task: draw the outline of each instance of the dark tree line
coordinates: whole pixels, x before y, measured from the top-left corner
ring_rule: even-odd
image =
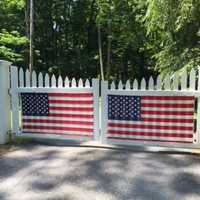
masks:
[[[84,78],[89,77],[100,77],[100,62],[99,49],[102,45],[102,59],[104,75],[106,79],[129,79],[145,77],[159,73],[164,73],[176,71],[185,68],[189,69],[197,66],[200,62],[200,4],[199,0],[147,0],[59,0],[34,0],[34,69],[37,71],[48,71],[51,73],[66,75],[70,77]],[[15,64],[19,66],[28,67],[29,57],[28,58],[29,18],[29,0],[0,0],[0,58],[10,60]]]

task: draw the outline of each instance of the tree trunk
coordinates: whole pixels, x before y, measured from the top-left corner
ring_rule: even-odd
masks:
[[[29,65],[30,75],[30,79],[32,82],[32,78],[31,74],[32,76],[33,66],[33,23],[34,25],[33,19],[34,13],[33,0],[30,0],[30,37],[29,42],[30,40],[29,52],[30,56]]]
[[[103,64],[102,49],[101,33],[101,26],[102,25],[98,24],[98,42],[99,50],[99,54],[100,68],[101,78],[104,82],[104,73]]]
[[[112,19],[111,7],[109,11],[108,27],[108,34],[107,38],[108,42],[107,53],[107,66],[106,77],[108,81],[110,77],[111,67],[111,52],[112,36],[112,21],[111,17]],[[111,6],[111,0],[109,0],[110,8]]]
[[[106,75],[107,81],[110,77],[111,65],[111,49],[112,37],[111,33],[112,34],[111,19],[109,19],[108,26],[108,40],[107,55],[107,71]]]
[[[29,10],[30,10],[29,6],[29,2],[30,1],[26,0],[25,13],[25,26],[26,36],[29,40],[30,35],[29,37]]]

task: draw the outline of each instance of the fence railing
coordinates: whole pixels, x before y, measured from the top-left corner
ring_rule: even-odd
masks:
[[[102,103],[102,136],[102,143],[127,145],[138,144],[144,144],[168,146],[182,146],[199,145],[200,141],[200,81],[199,70],[192,69],[189,73],[185,71],[181,74],[167,75],[163,77],[159,75],[155,80],[151,77],[147,81],[143,78],[140,83],[135,79],[132,83],[129,80],[124,83],[122,81],[109,83],[106,81],[102,81],[101,85]],[[118,99],[125,100],[122,98],[130,99],[130,97],[138,103],[140,108],[132,108],[141,113],[131,123],[128,118],[127,120],[118,119],[120,111],[123,107],[120,103]],[[125,106],[125,111],[120,114],[126,116],[126,110],[129,108]],[[139,102],[136,101],[137,97]]]
[[[6,61],[0,60],[0,93],[1,91],[0,98],[0,144],[4,144],[8,139],[8,132],[11,128],[10,117],[10,99],[8,91],[9,87],[10,80],[9,75],[9,67],[12,64]]]
[[[193,68],[190,72],[184,71],[180,74],[177,73],[164,76],[159,76],[154,80],[151,76],[148,80],[143,78],[140,82],[136,80],[123,82],[121,81],[108,83],[108,81],[101,81],[101,96],[99,96],[99,79],[85,80],[65,77],[33,72],[32,74],[27,70],[19,69],[4,61],[0,61],[0,86],[1,90],[0,103],[0,143],[5,143],[6,139],[7,133],[10,130],[18,135],[24,134],[33,137],[55,138],[74,139],[79,141],[86,140],[101,140],[102,143],[126,145],[133,145],[142,144],[181,147],[200,147],[200,69],[194,70]],[[10,121],[10,103],[11,101],[12,119],[12,124]],[[101,108],[101,121],[99,118],[99,108]],[[37,107],[33,102],[38,100]],[[32,106],[37,110],[33,112]],[[44,104],[48,101],[48,105]],[[101,128],[98,127],[101,123]]]
[[[190,72],[184,71],[181,73],[168,74],[164,76],[158,75],[156,79],[153,79],[153,77],[150,77],[147,81],[144,77],[140,82],[136,79],[134,79],[134,81],[127,80],[125,83],[121,81],[113,81],[109,84],[109,88],[112,89],[124,89],[131,90],[129,89],[136,90],[181,90],[181,91],[185,90],[196,91],[200,91],[199,89],[200,85],[199,74],[198,70],[196,70],[192,69]]]
[[[48,73],[43,74],[41,72],[37,74],[34,70],[31,75],[28,69],[26,71],[21,68],[20,68],[18,72],[15,70],[19,75],[18,80],[19,80],[18,85],[20,87],[39,87],[37,88],[45,87],[50,88],[48,87],[56,88],[54,87],[63,88],[63,87],[67,88],[71,87],[72,88],[78,87],[80,88],[87,87],[85,88],[91,87],[91,83],[88,78],[84,81],[80,77],[79,81],[74,78],[70,79],[67,77],[64,78],[64,79],[60,76],[56,77],[54,74],[50,76]]]
[[[34,136],[33,132],[37,133],[37,137],[48,137],[59,138],[63,137],[66,139],[73,139],[81,141],[84,140],[98,140],[99,136],[99,79],[91,79],[91,84],[88,79],[84,81],[81,78],[77,81],[74,77],[71,81],[67,77],[63,80],[60,75],[57,79],[53,74],[51,77],[47,74],[43,75],[42,73],[37,74],[34,70],[31,78],[28,70],[25,71],[21,68],[18,72],[18,68],[11,66],[11,89],[12,111],[13,119],[12,117],[13,131],[19,135],[23,134],[27,136],[29,135]],[[37,95],[45,94],[48,95],[49,108],[48,112],[49,114],[44,117],[38,115],[33,117],[25,116],[23,115],[27,115],[25,108],[31,104],[30,98],[35,98],[39,101],[40,96],[37,99]],[[23,104],[23,96],[27,94],[30,102],[26,102],[26,97],[24,97],[24,107]],[[20,101],[25,111],[21,110],[19,103]],[[53,136],[49,135],[54,132]],[[42,100],[39,104],[43,104]],[[42,98],[46,98],[43,95]],[[44,108],[46,105],[43,105]]]

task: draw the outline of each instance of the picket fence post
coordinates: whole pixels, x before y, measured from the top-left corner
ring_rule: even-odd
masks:
[[[9,86],[10,82],[9,73],[9,68],[11,64],[12,63],[2,60],[0,60],[0,93],[1,91],[0,100],[0,144],[4,144],[7,142],[8,138],[7,132],[11,129],[10,124],[10,118],[11,114],[10,109],[10,105]]]
[[[18,86],[18,81],[20,82],[20,80],[18,80],[20,77],[18,77],[18,70],[16,66],[11,66],[11,97],[12,115],[12,132],[17,135],[18,135],[19,131],[19,99],[17,90]],[[26,87],[30,87],[30,81],[28,72],[27,70],[26,77]],[[22,82],[21,81],[20,86],[23,87],[24,83]],[[22,73],[21,72],[21,77],[22,77]],[[23,72],[22,70],[20,71]]]
[[[92,79],[92,83],[93,93],[94,97],[93,95],[94,114],[94,126],[93,124],[94,130],[94,138],[96,141],[99,140],[99,80],[97,79]]]
[[[101,81],[101,141],[104,145],[107,141],[106,142],[107,126],[107,121],[108,119],[107,114],[108,110],[107,105],[107,97],[108,85],[108,81]]]

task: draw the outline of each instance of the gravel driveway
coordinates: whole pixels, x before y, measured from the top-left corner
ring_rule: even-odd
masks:
[[[200,157],[186,153],[171,152],[164,152],[160,153],[156,152],[117,150],[111,149],[80,147],[52,146],[38,145],[27,145],[14,152],[11,152],[0,157],[0,199],[3,200],[81,200],[132,200],[136,199],[141,200],[185,200],[200,200]]]

